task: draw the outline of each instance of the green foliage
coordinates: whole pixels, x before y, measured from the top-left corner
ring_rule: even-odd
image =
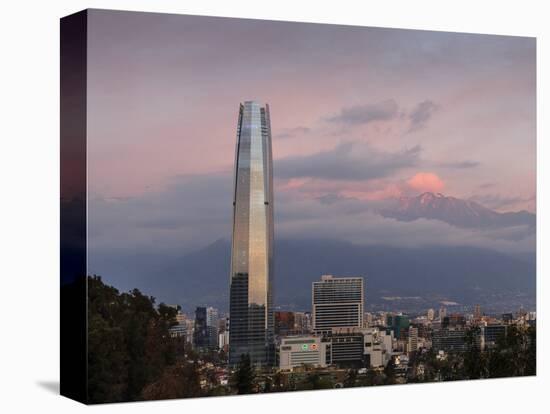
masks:
[[[474,326],[467,330],[465,337],[465,342],[467,349],[464,355],[464,372],[466,377],[470,379],[476,379],[483,378],[487,375],[486,370],[486,355],[481,350],[478,341],[481,331],[478,326]]]
[[[283,377],[281,373],[282,372],[276,372],[273,377],[272,384],[272,390],[276,392],[279,391],[285,391],[285,388],[283,382]]]
[[[419,355],[415,363],[424,365],[424,376],[415,378],[410,382],[445,381],[469,379],[512,377],[517,376],[536,375],[536,331],[534,327],[525,327],[513,325],[508,325],[506,334],[499,338],[493,348],[481,350],[479,344],[480,327],[471,327],[465,334],[466,351],[462,353],[448,353],[445,359],[439,360],[433,351]]]
[[[194,397],[201,396],[200,378],[196,364],[187,363],[174,366],[168,367],[156,381],[144,387],[142,394],[143,399],[149,400]]]
[[[498,377],[502,377],[532,375],[536,375],[536,331],[534,327],[525,328],[512,325],[507,328],[507,333],[497,341],[496,348],[489,353],[488,364],[488,376],[493,378]]]
[[[360,378],[358,384],[360,386],[366,386],[383,385],[385,380],[384,375],[380,372],[377,370],[373,369],[369,369],[365,375],[365,376]]]
[[[139,290],[135,289],[127,293],[121,293],[116,289],[103,283],[99,276],[88,277],[88,396],[91,403],[141,400],[145,397],[141,394],[145,386],[160,380],[166,374],[165,370],[175,363],[176,355],[175,343],[170,337],[168,330],[175,322],[176,310],[163,304],[156,310],[154,298],[143,295]]]
[[[239,364],[232,378],[232,387],[236,390],[237,394],[249,394],[254,392],[254,382],[255,376],[254,369],[251,363],[249,354],[242,354]]]
[[[384,369],[384,373],[385,377],[384,383],[387,385],[394,384],[396,383],[395,364],[394,360],[390,358],[390,361],[389,361]]]
[[[357,370],[355,369],[351,369],[347,372],[343,385],[347,388],[356,386],[357,376]]]
[[[294,388],[297,390],[310,390],[329,389],[334,388],[334,384],[331,378],[326,375],[322,376],[317,372],[308,372],[303,380],[296,383]]]

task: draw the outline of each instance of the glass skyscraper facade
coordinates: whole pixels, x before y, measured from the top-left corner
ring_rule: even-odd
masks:
[[[273,338],[274,324],[272,298],[273,268],[273,188],[271,131],[268,105],[263,106],[257,102],[248,101],[240,105],[237,129],[237,136],[234,177],[233,224],[230,285],[229,364],[236,365],[243,354],[248,354],[253,364],[257,366],[271,365],[274,360],[274,347]]]

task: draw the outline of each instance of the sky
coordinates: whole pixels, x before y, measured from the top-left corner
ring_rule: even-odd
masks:
[[[367,244],[379,243],[402,246],[442,244],[488,247],[505,252],[534,251],[534,235],[517,228],[493,230],[463,229],[429,219],[405,223],[381,216],[376,210],[392,199],[431,191],[478,202],[499,212],[526,210],[535,213],[536,169],[536,109],[535,38],[531,38],[207,17],[91,10],[88,28],[88,167],[90,271],[103,272],[106,258],[122,252],[175,255],[197,250],[220,238],[231,238],[232,178],[239,102],[254,100],[270,104],[272,129],[275,185],[275,238],[325,237]]]

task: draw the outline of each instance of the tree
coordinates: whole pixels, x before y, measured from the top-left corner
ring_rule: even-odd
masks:
[[[277,392],[280,391],[285,391],[283,383],[283,376],[280,371],[277,371],[273,377],[273,391]]]
[[[384,384],[384,378],[382,374],[377,370],[373,369],[369,369],[363,378],[360,379],[359,384],[361,386],[369,386],[380,385]]]
[[[142,394],[143,399],[149,400],[158,399],[169,399],[178,398],[197,397],[201,396],[200,378],[196,364],[187,363],[169,367],[165,370],[163,374],[159,379],[144,387]]]
[[[273,383],[271,377],[267,376],[265,379],[264,387],[263,391],[264,393],[268,393],[273,391]]]
[[[144,398],[144,388],[148,385],[157,383],[163,378],[166,386],[167,368],[175,364],[176,358],[175,343],[170,336],[168,330],[174,321],[176,310],[162,304],[156,310],[154,297],[144,295],[137,289],[122,294],[116,289],[103,283],[100,276],[90,276],[88,280],[88,394],[90,403],[97,403],[140,400]],[[150,391],[147,395],[160,395],[163,393]]]
[[[393,358],[389,360],[389,361],[384,369],[385,381],[383,382],[387,385],[396,383],[395,364]]]
[[[528,342],[526,356],[526,364],[525,375],[536,375],[536,329],[534,326],[528,328]]]
[[[309,372],[306,376],[303,381],[296,385],[296,390],[311,390],[326,389],[330,389],[334,387],[332,380],[326,376],[321,377],[318,372]]]
[[[486,360],[485,355],[482,354],[478,341],[481,331],[479,326],[473,326],[467,330],[465,336],[465,344],[467,349],[464,355],[464,366],[465,376],[469,379],[478,379],[486,376]]]
[[[237,391],[237,394],[249,394],[253,392],[254,382],[255,376],[254,369],[251,363],[249,354],[242,354],[238,366],[234,374],[233,373],[232,384],[233,388]]]
[[[536,332],[534,327],[521,327],[509,325],[505,334],[497,340],[496,347],[490,352],[488,360],[488,376],[493,378],[502,377],[532,375],[536,374]]]
[[[127,398],[128,372],[129,359],[124,331],[117,321],[122,310],[119,301],[119,292],[114,288],[103,284],[100,277],[88,277],[88,391],[90,402],[112,402],[123,401]]]
[[[347,373],[343,384],[346,388],[350,387],[354,387],[356,385],[357,375],[357,370],[355,369],[349,369]]]

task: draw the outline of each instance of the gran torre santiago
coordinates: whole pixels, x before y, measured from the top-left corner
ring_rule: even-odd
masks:
[[[247,101],[240,105],[237,128],[234,176],[233,222],[230,286],[229,357],[229,363],[232,367],[239,363],[242,355],[248,354],[253,366],[268,366],[274,363],[274,322],[272,293],[273,283],[273,194],[272,145],[269,106],[253,101]]]

